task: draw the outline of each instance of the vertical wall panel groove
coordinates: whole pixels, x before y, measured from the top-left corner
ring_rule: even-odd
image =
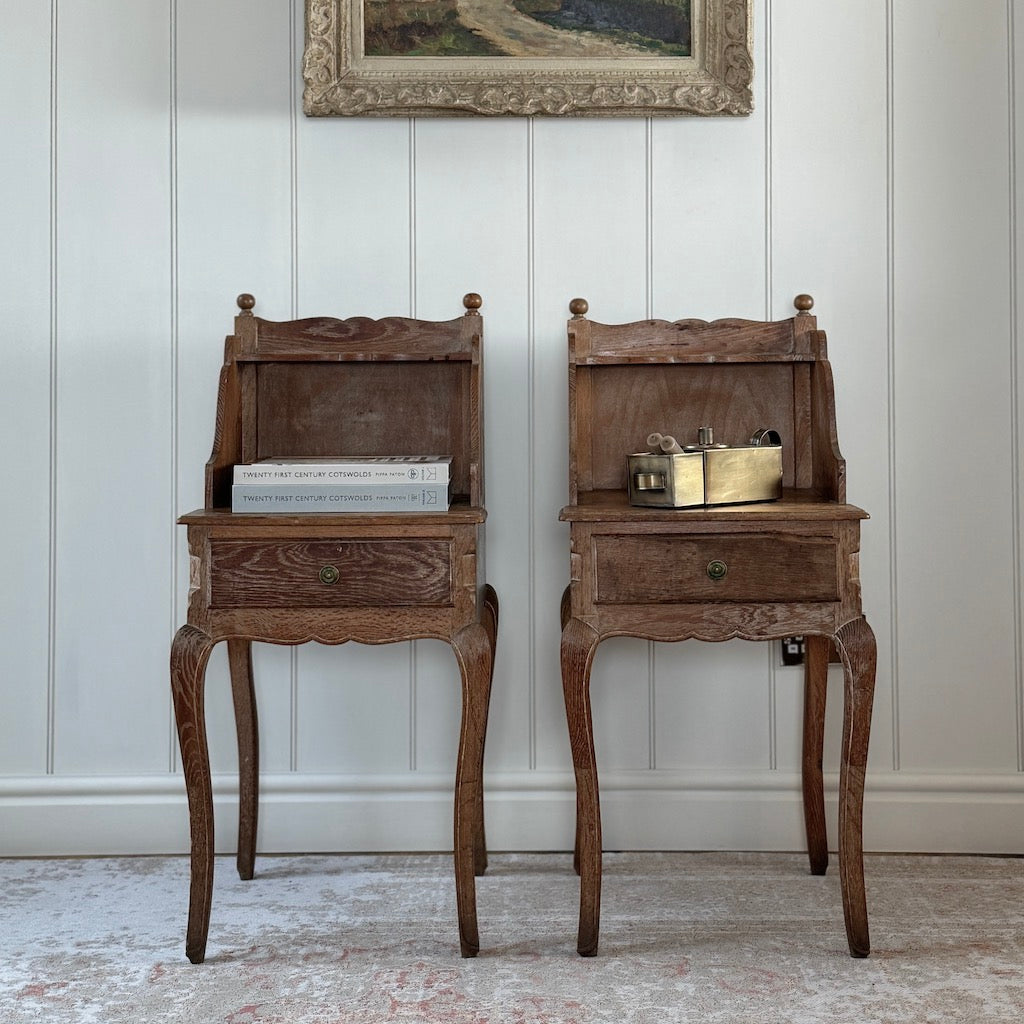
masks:
[[[290,278],[291,288],[290,315],[293,319],[298,317],[299,301],[299,202],[298,119],[301,115],[300,68],[301,49],[303,45],[302,16],[297,7],[296,0],[289,0],[289,61],[288,65],[289,109],[289,173],[290,195]]]
[[[657,728],[657,646],[655,642],[648,640],[647,651],[648,698],[649,708],[648,747],[648,769],[652,771],[658,769]]]
[[[1014,617],[1014,645],[1016,678],[1017,730],[1017,772],[1024,771],[1024,561],[1024,520],[1022,516],[1024,488],[1021,465],[1022,452],[1020,326],[1020,304],[1019,213],[1017,123],[1019,113],[1017,99],[1017,42],[1015,0],[1007,0],[1007,62],[1009,195],[1008,200],[1008,252],[1010,271],[1010,314],[1011,464],[1013,513]]]
[[[772,0],[763,0],[764,59],[762,72],[764,84],[763,91],[765,112],[764,117],[764,145],[765,149],[764,164],[764,291],[763,318],[767,320],[774,319],[773,301],[774,297],[773,262],[774,249],[773,244],[773,123],[772,119],[773,101],[773,78],[772,74],[774,55],[772,28]]]
[[[537,334],[536,311],[536,260],[535,245],[536,229],[535,216],[534,117],[526,119],[526,195],[527,269],[527,372],[528,473],[526,482],[530,515],[527,527],[528,547],[528,593],[527,597],[529,665],[528,683],[527,764],[531,771],[537,768],[537,664],[536,641],[537,588],[536,569],[537,550],[535,521],[536,517],[536,438],[537,424],[535,402],[536,380],[536,346]]]
[[[299,116],[301,99],[298,87],[300,40],[304,38],[300,26],[303,15],[297,9],[295,0],[289,0],[289,60],[288,64],[289,116],[290,280],[290,318],[297,318],[299,306],[299,220],[298,139],[297,120]],[[289,767],[292,772],[297,771],[299,758],[299,662],[298,647],[292,647],[289,653],[289,744]]]
[[[170,293],[171,420],[170,427],[170,505],[167,518],[173,523],[178,517],[179,493],[180,369],[180,317],[178,230],[178,165],[177,142],[178,101],[177,82],[177,0],[168,0],[169,73],[169,163],[170,197],[169,205],[170,259],[169,289]],[[180,598],[177,567],[178,545],[177,531],[172,529],[169,547],[170,561],[169,568],[171,599],[170,609],[170,637],[176,632]],[[176,771],[178,748],[170,687],[168,686],[166,697],[168,728],[168,771]]]
[[[409,668],[409,717],[408,740],[409,744],[408,759],[408,765],[410,772],[418,769],[418,754],[417,735],[418,729],[417,706],[417,641],[413,641],[408,644]]]
[[[933,771],[950,764],[965,772],[1017,768],[1019,736],[1013,643],[1014,589],[1012,499],[1009,371],[1010,270],[1007,255],[1007,24],[1005,0],[978,0],[967,19],[956,0],[900,0],[894,5],[895,227],[895,380],[900,672],[900,767]],[[952,433],[941,447],[935,446],[933,424],[955,420],[969,410],[971,434]],[[963,644],[964,636],[1000,637],[998,643]]]
[[[409,237],[409,316],[414,318],[418,316],[417,287],[417,242],[416,227],[417,223],[416,208],[416,136],[417,120],[411,116],[408,120],[408,160],[409,192],[408,197],[409,209],[408,213]]]
[[[647,117],[645,125],[645,205],[644,209],[645,223],[645,318],[654,317],[654,167],[653,117]],[[647,641],[646,660],[648,715],[648,750],[647,767],[654,770],[656,762],[656,658],[654,641]]]
[[[648,116],[645,120],[645,209],[645,288],[646,294],[644,316],[651,319],[654,315],[654,189],[653,118]]]
[[[889,658],[891,714],[891,767],[895,772],[900,766],[899,634],[899,605],[897,488],[896,383],[895,346],[896,339],[895,236],[895,183],[894,0],[886,0],[885,9],[886,111],[886,319],[887,450],[886,454],[889,497],[889,586],[891,614],[889,633],[891,646]]]
[[[55,762],[56,641],[57,631],[56,598],[57,575],[57,426],[58,306],[58,224],[57,220],[58,196],[58,83],[59,66],[58,33],[59,0],[51,0],[50,34],[50,208],[49,215],[50,281],[49,338],[50,350],[49,373],[49,441],[48,534],[47,612],[48,616],[46,727],[45,752],[47,774],[53,775]]]
[[[416,158],[417,120],[411,116],[408,121],[409,131],[409,271],[410,278],[409,291],[410,300],[409,316],[415,319],[418,315],[418,267],[417,168]],[[407,759],[411,770],[418,766],[417,749],[417,649],[417,641],[413,640],[408,644],[409,668],[408,694],[409,736],[409,747]]]
[[[765,268],[763,314],[765,320],[774,319],[773,303],[774,293],[773,267],[774,263],[773,217],[774,195],[773,162],[773,104],[772,71],[774,58],[772,8],[772,0],[764,0],[762,29],[765,37],[764,83],[764,172],[765,176],[764,189],[765,204],[764,219],[764,264]],[[778,769],[778,689],[773,654],[775,644],[773,640],[766,645],[769,649],[767,665],[766,722],[768,749],[768,766],[770,770]]]
[[[169,267],[169,25],[166,0],[112,0],[85,11],[80,4],[62,4],[58,21],[57,330],[57,572],[53,771],[57,773],[110,773],[167,769],[166,646],[170,600],[166,554],[173,526],[168,520],[171,404]],[[112,706],[131,728],[110,729]]]
[[[417,216],[416,119],[410,116],[408,123],[409,129],[409,291],[410,300],[409,316],[416,319],[418,306]],[[409,734],[408,763],[411,769],[415,769],[418,763],[416,738],[417,732],[417,640],[409,642],[409,673],[408,696]]]

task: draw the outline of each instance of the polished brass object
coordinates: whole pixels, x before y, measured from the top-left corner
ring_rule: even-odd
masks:
[[[636,473],[635,484],[636,488],[641,491],[664,491],[666,484],[665,473]]]
[[[332,585],[338,582],[340,578],[340,572],[334,565],[325,565],[319,571],[318,576],[321,582],[328,585]]]
[[[748,444],[733,446],[715,442],[712,427],[704,425],[698,428],[698,443],[684,446],[681,452],[668,453],[638,452],[627,457],[627,477],[630,504],[647,507],[680,508],[778,500],[782,489],[782,452],[781,439],[776,431],[762,428],[755,432]]]
[[[707,575],[713,580],[717,581],[723,579],[726,575],[728,571],[728,567],[726,563],[720,560],[712,560],[707,566]]]
[[[762,447],[745,447],[714,449],[705,452],[705,504],[713,505],[772,500],[781,496],[782,463],[780,446]]]
[[[653,507],[684,507],[704,504],[704,452],[681,452],[672,454],[640,453],[628,456],[628,477],[629,497],[631,504]]]
[[[714,434],[713,427],[705,425],[698,427],[698,440],[696,445],[690,445],[686,446],[685,450],[692,451],[713,448],[724,448],[729,447],[722,443],[716,443],[714,440]]]

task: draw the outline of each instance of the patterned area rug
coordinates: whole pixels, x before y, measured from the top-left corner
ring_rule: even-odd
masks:
[[[183,956],[189,863],[183,857],[0,861],[0,1020],[5,1024],[153,1024],[159,1022],[246,1024],[591,1024],[671,1024],[677,1022],[764,1024],[1013,1022],[1024,1020],[1024,860],[1007,858],[870,856],[866,864],[873,953],[866,961],[847,956],[836,867],[824,878],[810,877],[803,855],[714,853],[606,854],[601,950],[595,959],[574,954],[578,888],[568,855],[496,855],[477,885],[482,949],[475,961],[459,958],[450,858],[441,856],[299,856],[258,858],[256,880],[240,883],[231,860],[218,857],[207,962],[193,967]]]

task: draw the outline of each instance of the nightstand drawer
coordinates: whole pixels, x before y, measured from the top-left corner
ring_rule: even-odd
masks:
[[[408,540],[353,540],[277,541],[221,540],[211,542],[211,606],[215,608],[246,607],[278,608],[301,607],[362,607],[447,606],[453,604],[452,552],[449,540],[412,539]]]
[[[596,570],[596,602],[608,604],[651,604],[713,601],[810,602],[839,600],[839,589],[836,541],[830,537],[807,537],[795,534],[697,536],[689,535],[601,535],[594,537],[594,554]]]

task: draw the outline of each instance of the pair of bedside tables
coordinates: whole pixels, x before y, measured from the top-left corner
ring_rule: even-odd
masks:
[[[487,867],[483,812],[483,755],[498,625],[498,600],[478,561],[484,523],[481,298],[469,293],[463,317],[441,322],[409,319],[317,318],[274,323],[255,316],[253,296],[242,295],[220,378],[213,452],[206,466],[205,508],[185,515],[191,564],[188,622],[176,633],[171,652],[171,685],[190,811],[191,889],[185,954],[196,964],[205,958],[213,880],[213,799],[204,710],[205,667],[214,645],[226,640],[241,767],[238,874],[253,877],[258,803],[258,732],[251,643],[386,643],[433,637],[451,644],[462,678],[462,716],[455,783],[454,864],[461,954],[473,957],[479,949],[474,878]],[[776,322],[682,320],[606,325],[587,319],[587,302],[574,299],[569,324],[570,501],[559,517],[570,524],[570,583],[562,600],[562,680],[577,787],[576,866],[581,878],[579,953],[591,956],[597,950],[601,883],[600,809],[589,692],[590,668],[601,640],[623,634],[657,640],[807,637],[803,774],[805,818],[812,873],[823,874],[828,864],[821,765],[827,664],[833,647],[844,667],[845,697],[840,792],[839,865],[850,953],[862,957],[869,951],[861,836],[863,793],[875,667],[875,640],[862,615],[857,561],[861,510],[845,502],[845,469],[836,438],[831,370],[809,297],[800,296],[795,318]],[[233,466],[284,453],[307,456],[382,454],[452,454],[452,502],[447,512],[407,514],[236,515],[229,512]],[[752,425],[769,425],[783,437],[783,498],[771,504],[672,510],[630,507],[626,497],[626,456],[655,424],[713,423],[721,438],[747,437]]]

